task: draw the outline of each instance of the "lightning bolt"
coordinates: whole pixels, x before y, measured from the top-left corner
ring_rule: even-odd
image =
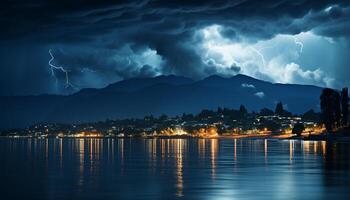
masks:
[[[258,55],[261,59],[262,63],[265,68],[266,64],[266,61],[264,56],[261,52],[261,50],[270,48],[274,48],[276,46],[266,46],[268,47],[264,47],[260,49],[259,50],[253,47],[250,47],[250,49]],[[298,38],[294,37],[294,43],[300,47],[299,52],[301,54],[303,50],[304,45],[303,44]]]
[[[61,66],[57,66],[52,63],[55,58],[54,57],[52,51],[52,49],[49,49],[49,53],[51,57],[51,58],[48,63],[51,68],[51,75],[56,78],[56,82],[57,84],[57,79],[55,75],[55,74],[54,70],[58,70],[64,73],[65,75],[66,80],[65,87],[67,88],[71,87],[71,88],[75,89],[76,87],[70,83],[69,78],[69,71],[65,69]]]
[[[266,61],[264,55],[260,52],[261,51],[253,47],[250,47],[250,49],[258,55],[261,59],[263,66],[264,68],[266,65]]]
[[[300,55],[302,53],[304,45],[303,44],[298,38],[294,37],[294,43],[299,46],[300,46],[299,53],[300,51]]]

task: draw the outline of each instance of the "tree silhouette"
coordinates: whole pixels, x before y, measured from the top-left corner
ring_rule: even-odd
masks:
[[[306,120],[317,121],[318,123],[319,119],[319,113],[317,113],[312,109],[309,110],[302,115],[303,120]]]
[[[281,116],[285,115],[284,114],[284,110],[282,102],[278,102],[280,103],[277,103],[275,110],[275,114]]]
[[[335,91],[334,96],[335,101],[333,103],[335,115],[335,126],[338,127],[341,125],[341,108],[340,99],[340,95],[337,91],[336,93]]]
[[[220,107],[217,108],[217,113],[219,114],[223,114],[223,109]]]
[[[296,123],[293,128],[292,131],[292,133],[298,135],[296,136],[301,136],[301,134],[304,130],[305,128],[303,124],[304,123]]]
[[[240,105],[239,111],[240,115],[241,118],[245,118],[247,116],[248,112],[244,105]]]
[[[263,129],[267,128],[267,130],[272,131],[272,132],[277,131],[281,128],[281,124],[274,121],[275,120],[264,119],[266,118],[261,118],[259,128],[261,130],[265,130]]]
[[[183,121],[190,121],[194,120],[194,115],[193,114],[189,114],[183,113],[182,118]]]
[[[159,120],[162,121],[166,121],[168,118],[169,117],[165,114],[161,114],[163,115],[159,116]]]
[[[321,120],[325,125],[327,130],[330,131],[340,125],[341,114],[340,103],[340,96],[338,92],[334,90],[329,88],[324,88],[320,97],[321,115]]]
[[[342,89],[341,94],[341,104],[342,120],[342,124],[343,126],[347,126],[348,122],[348,115],[349,105],[348,88],[346,87]]]

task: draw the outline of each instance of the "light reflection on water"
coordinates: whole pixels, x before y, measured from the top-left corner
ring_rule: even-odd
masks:
[[[19,199],[23,198],[38,199],[72,199],[72,193],[75,199],[225,199],[326,199],[332,198],[343,199],[349,198],[350,180],[350,144],[337,142],[278,140],[226,139],[110,139],[0,139],[0,181],[1,199]]]

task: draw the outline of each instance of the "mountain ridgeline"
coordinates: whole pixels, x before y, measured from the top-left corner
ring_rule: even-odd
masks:
[[[120,81],[101,89],[84,89],[74,94],[66,96],[60,95],[16,96],[8,96],[0,97],[0,104],[1,108],[0,117],[0,129],[20,128],[40,122],[52,122],[75,123],[104,120],[109,119],[140,117],[151,114],[156,115],[166,114],[171,116],[186,113],[197,113],[204,109],[215,109],[218,107],[237,108],[243,103],[248,110],[253,110],[258,111],[263,108],[274,108],[277,102],[282,101],[286,109],[294,113],[302,113],[310,109],[319,110],[319,98],[323,88],[305,85],[285,84],[274,84],[269,82],[258,80],[248,76],[242,75],[237,75],[230,78],[225,78],[218,76],[211,76],[199,81],[195,81],[188,78],[171,75],[169,76],[160,76],[152,78],[138,78]]]

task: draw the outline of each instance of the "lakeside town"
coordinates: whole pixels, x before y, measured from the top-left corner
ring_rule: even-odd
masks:
[[[186,137],[213,138],[225,137],[242,138],[248,137],[259,138],[279,138],[284,139],[291,138],[314,139],[324,139],[330,133],[335,133],[331,135],[350,137],[348,123],[348,107],[347,88],[344,88],[340,93],[334,90],[326,88],[323,92],[320,97],[321,112],[316,112],[312,109],[300,115],[293,114],[285,109],[282,102],[278,102],[274,110],[264,108],[257,112],[248,112],[244,105],[240,105],[239,109],[218,108],[215,110],[208,110],[206,109],[195,115],[185,113],[180,116],[171,117],[164,115],[156,117],[152,115],[146,116],[142,119],[131,119],[109,120],[92,123],[71,124],[53,123],[39,123],[24,129],[18,129],[2,131],[1,136],[11,137],[15,138],[22,137],[34,137],[38,138],[55,137],[59,138],[68,137],[72,138],[99,137]]]

